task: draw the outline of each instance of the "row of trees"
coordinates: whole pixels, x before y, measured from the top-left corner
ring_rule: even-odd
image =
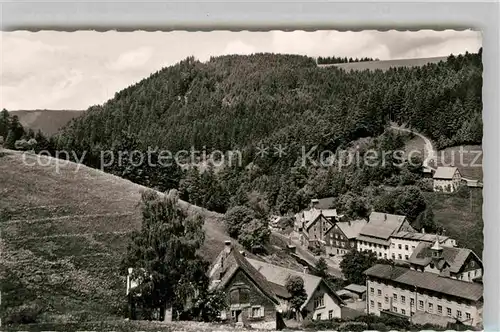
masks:
[[[5,148],[25,151],[28,150],[38,151],[45,150],[55,151],[55,144],[53,139],[47,139],[43,133],[40,130],[35,133],[31,128],[27,129],[22,126],[17,115],[9,113],[5,108],[0,113],[0,147],[2,144]]]
[[[375,61],[379,61],[378,57],[374,59],[373,58],[365,57],[359,59],[350,57],[351,58],[343,57],[339,57],[331,56],[329,57],[318,57],[317,59],[317,63],[320,64],[327,64],[348,63],[358,62]]]

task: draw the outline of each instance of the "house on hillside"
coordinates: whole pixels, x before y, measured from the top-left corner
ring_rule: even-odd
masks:
[[[425,233],[424,231],[420,232],[414,232],[402,231],[391,235],[390,240],[390,257],[394,260],[403,260],[408,261],[411,256],[418,245],[423,242],[425,243],[432,244],[437,238],[441,246],[452,247],[456,247],[456,240],[453,239],[447,236]]]
[[[356,240],[364,226],[367,224],[367,221],[363,219],[358,220],[348,221],[342,221],[335,223],[325,235],[325,245],[327,254],[336,255],[342,255],[353,249],[356,250],[357,246]]]
[[[415,232],[415,230],[411,227],[409,222],[405,216],[376,212],[371,212],[368,223],[362,228],[358,237],[357,238],[357,247],[358,251],[363,251],[365,250],[374,252],[378,257],[387,259],[390,258],[390,246],[391,244],[390,239],[393,234],[403,231],[410,232]]]
[[[221,313],[221,319],[260,329],[270,329],[274,330],[284,328],[284,324],[281,317],[281,302],[278,298],[273,285],[249,263],[245,256],[237,250],[233,249],[230,241],[226,241],[223,249],[211,266],[209,271],[210,285],[210,289],[218,289],[223,291],[227,294],[227,298],[229,305],[229,309]]]
[[[460,184],[461,180],[461,176],[460,172],[457,167],[438,167],[436,171],[433,176],[433,185],[434,191],[453,192],[457,190]]]
[[[367,291],[367,313],[378,315],[389,313],[400,315],[409,319],[416,316],[420,324],[432,323],[439,318],[440,322],[444,317],[451,322],[456,320],[466,325],[477,327],[482,327],[483,297],[483,285],[478,283],[471,283],[444,277],[434,273],[416,271],[405,267],[377,264],[364,272],[367,277],[366,287]]]
[[[294,231],[298,234],[302,245],[307,245],[311,242],[315,242],[319,241],[324,243],[325,235],[334,225],[338,220],[340,216],[338,216],[336,209],[323,209],[318,207],[321,202],[317,199],[313,199],[309,209],[300,212],[295,215]]]
[[[251,265],[260,273],[264,276],[269,283],[273,286],[278,297],[281,302],[281,309],[287,312],[290,308],[289,302],[290,296],[285,286],[289,276],[298,276],[302,278],[304,282],[304,286],[307,296],[306,302],[302,305],[301,310],[314,320],[324,320],[341,317],[341,309],[345,304],[343,300],[336,294],[322,278],[310,274],[299,272],[253,259],[248,259]]]
[[[434,273],[444,277],[448,277],[464,281],[471,282],[482,277],[483,273],[483,263],[475,253],[469,249],[453,247],[442,246],[437,238],[434,243],[422,242],[417,246],[408,261],[413,269],[425,272]]]

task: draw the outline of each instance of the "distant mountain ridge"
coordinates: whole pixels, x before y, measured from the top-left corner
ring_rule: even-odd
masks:
[[[86,111],[82,110],[40,110],[20,110],[11,112],[12,115],[17,115],[21,123],[24,127],[36,131],[41,130],[45,135],[50,136],[55,134],[63,127],[73,119],[81,115]]]

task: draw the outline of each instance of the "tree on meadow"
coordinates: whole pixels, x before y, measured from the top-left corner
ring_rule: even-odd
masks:
[[[248,250],[251,251],[256,247],[265,245],[269,240],[271,233],[267,221],[260,219],[254,219],[248,223],[243,224],[239,232],[238,241],[240,243]]]
[[[244,206],[235,206],[227,211],[223,218],[224,224],[229,235],[236,239],[240,236],[241,230],[243,226],[251,223],[255,218],[255,214],[253,210],[248,207]]]
[[[197,253],[206,238],[202,228],[204,221],[200,215],[189,216],[181,209],[175,196],[167,196],[163,197],[152,191],[142,193],[141,207],[143,220],[141,229],[133,233],[127,251],[127,255],[121,266],[134,269],[133,278],[139,281],[139,285],[133,289],[136,299],[144,308],[153,309],[160,309],[165,318],[169,309],[173,308],[176,312],[182,312],[186,309],[185,304],[201,293],[205,292],[208,287],[208,279],[207,275],[208,263]]]

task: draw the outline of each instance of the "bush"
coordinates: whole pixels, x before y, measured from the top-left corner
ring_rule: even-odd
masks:
[[[40,304],[34,303],[35,304],[24,305],[8,309],[5,316],[5,324],[9,325],[14,324],[29,324],[38,322],[39,317],[42,312],[42,308]]]
[[[418,187],[423,191],[429,192],[433,192],[434,191],[433,184],[433,179],[429,178],[423,178],[418,180],[417,180],[415,184]]]

